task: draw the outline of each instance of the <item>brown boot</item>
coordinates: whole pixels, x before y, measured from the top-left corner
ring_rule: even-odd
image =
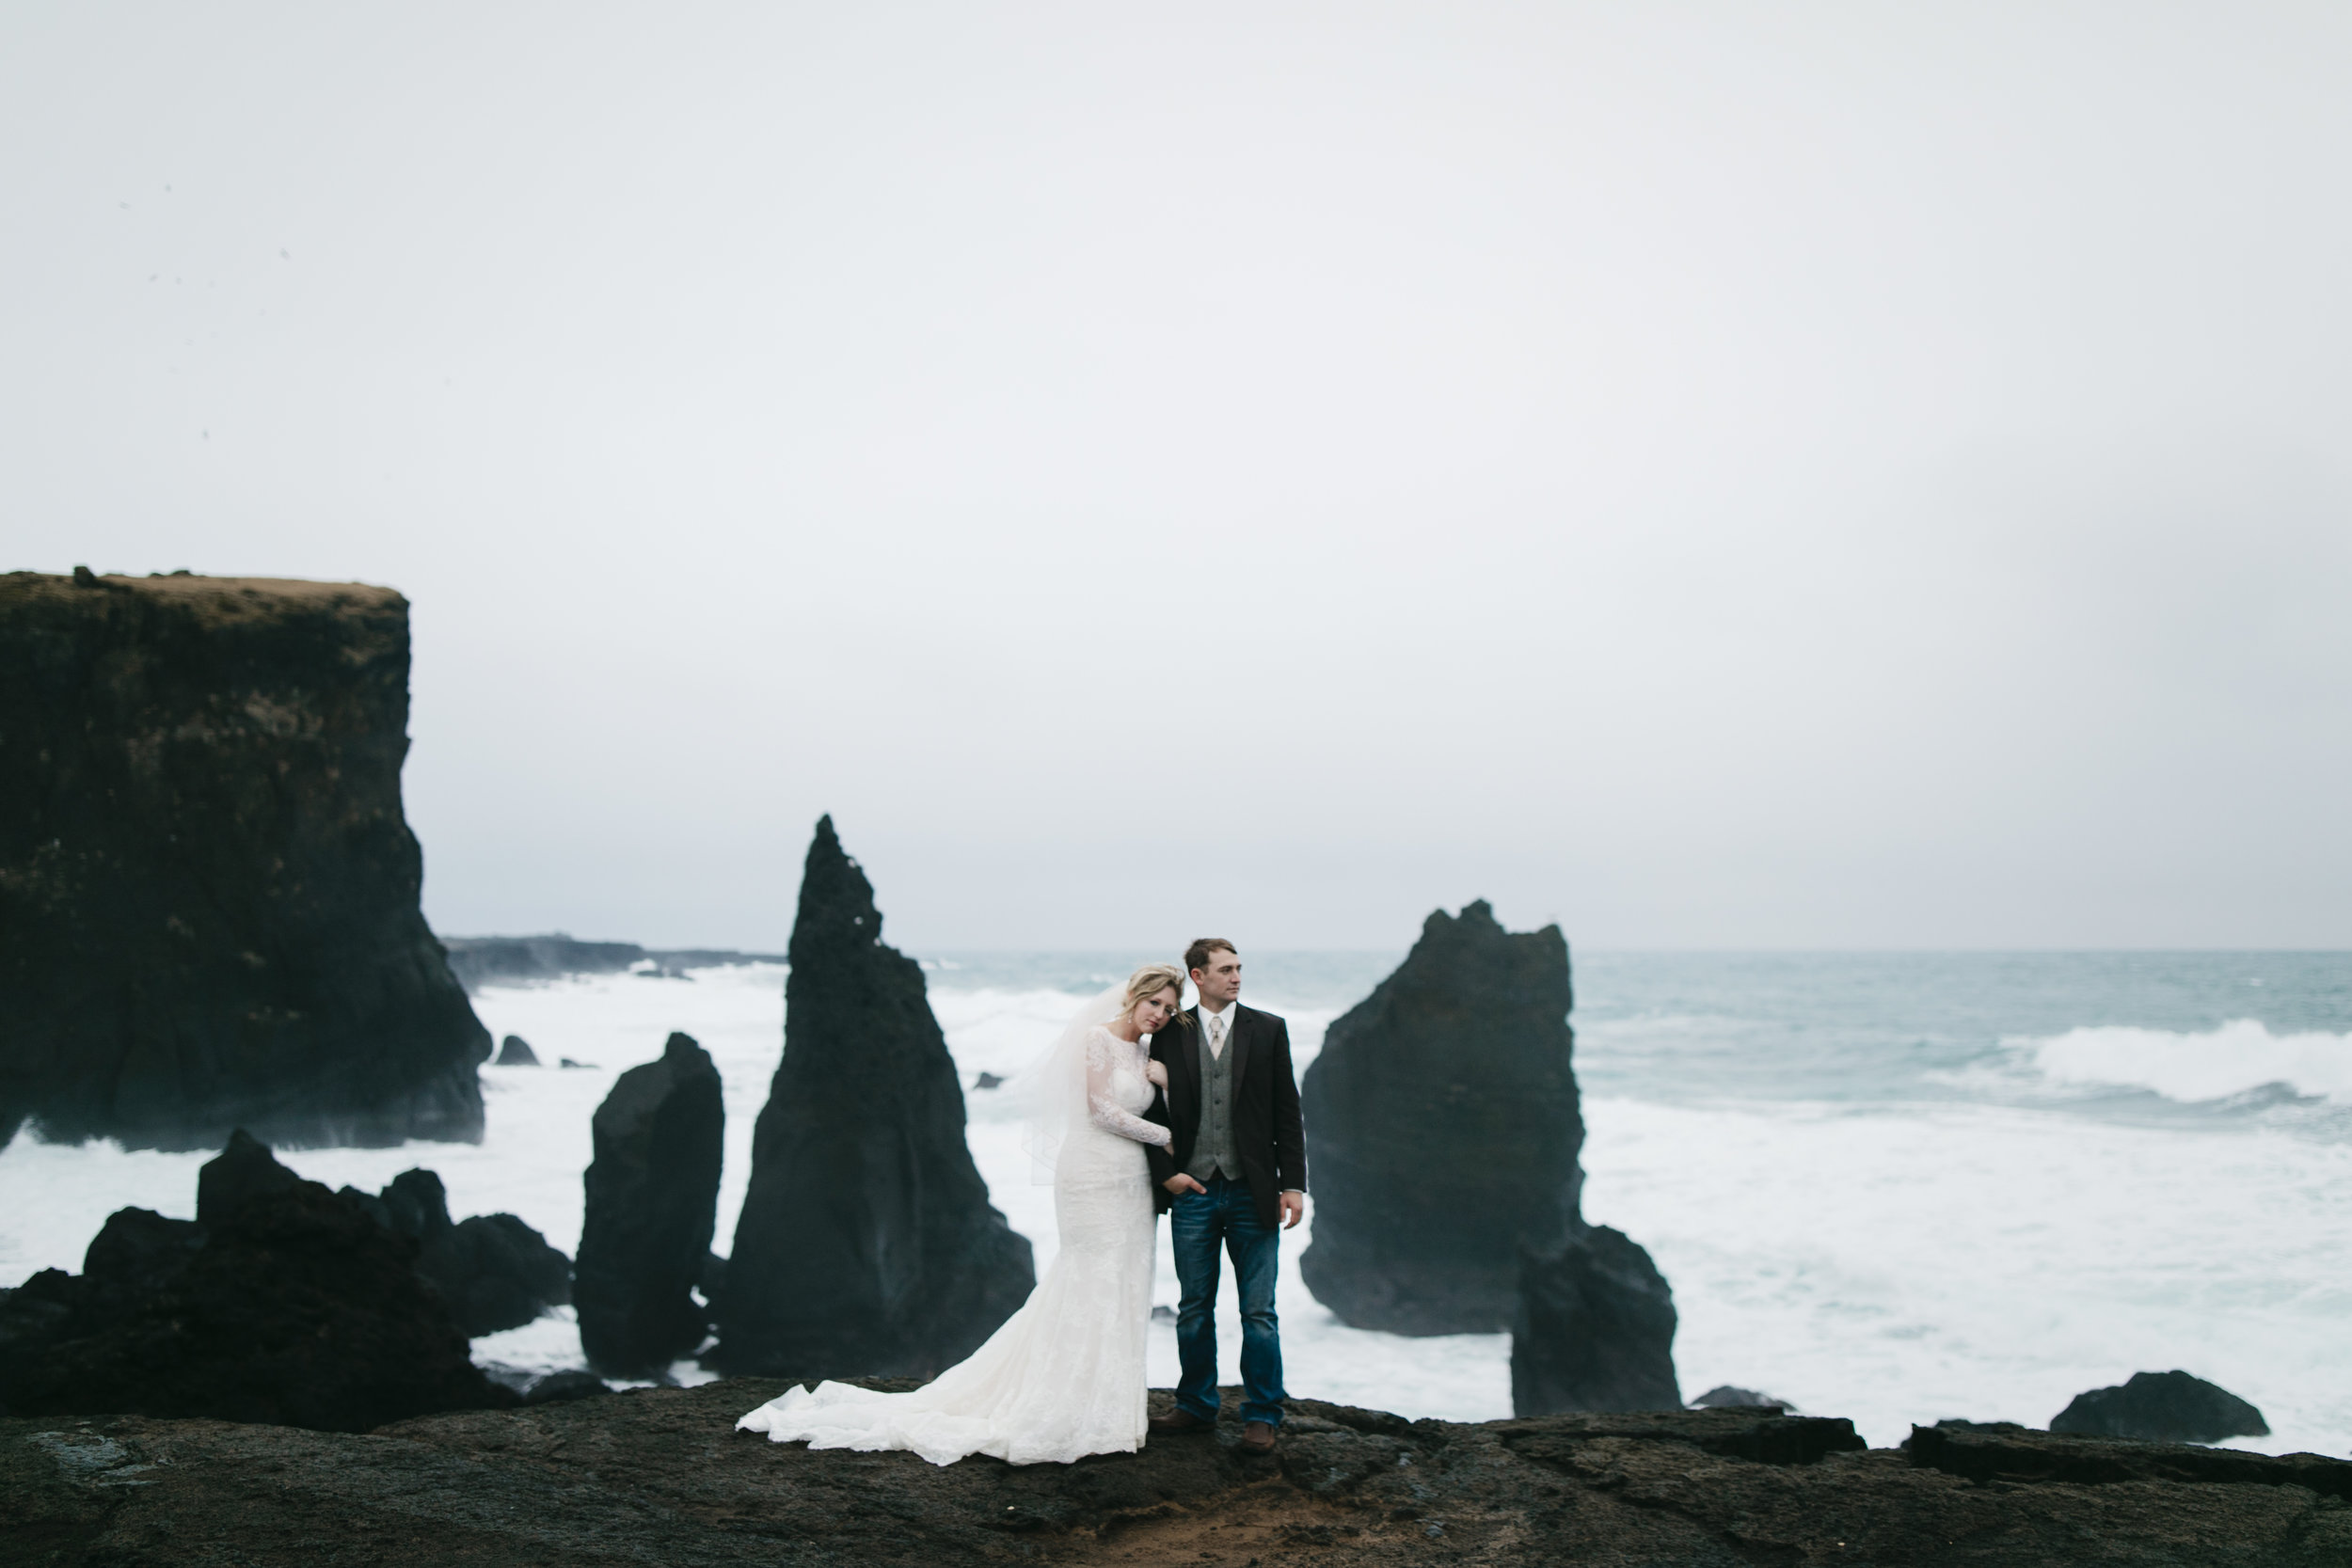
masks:
[[[1245,1425],[1240,1446],[1246,1452],[1254,1455],[1271,1454],[1276,1449],[1276,1429],[1270,1422],[1251,1421]]]
[[[1148,1428],[1152,1433],[1177,1433],[1210,1430],[1215,1426],[1213,1422],[1179,1406],[1169,1414],[1149,1418]]]

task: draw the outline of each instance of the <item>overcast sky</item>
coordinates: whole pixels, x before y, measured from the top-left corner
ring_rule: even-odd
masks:
[[[810,825],[828,810],[877,881],[893,940],[924,948],[1168,945],[1211,928],[1261,947],[1403,946],[1429,909],[1486,895],[1515,927],[1558,920],[1579,946],[2352,946],[2352,8],[2340,4],[1105,5],[70,5],[14,0],[0,23],[0,566],[292,576],[390,583],[415,605],[408,802],[436,927],[765,946],[785,940]]]

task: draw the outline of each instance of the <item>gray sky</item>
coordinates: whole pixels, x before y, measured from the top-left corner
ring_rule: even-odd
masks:
[[[1486,895],[1514,927],[1557,919],[1581,946],[2352,945],[2352,7],[2246,4],[1029,6],[13,6],[0,23],[0,565],[351,578],[398,586],[416,605],[409,800],[436,927],[764,945],[784,940],[810,823],[828,809],[878,881],[892,938],[914,947],[1154,945],[1216,928],[1255,946],[1401,946],[1428,909]]]

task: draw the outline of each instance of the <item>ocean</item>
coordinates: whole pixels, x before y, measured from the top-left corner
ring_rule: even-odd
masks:
[[[2184,1368],[2255,1402],[2274,1434],[2237,1445],[2267,1451],[2352,1452],[2352,955],[2338,953],[1890,954],[1595,954],[1575,955],[1577,1065],[1586,1123],[1584,1213],[1642,1242],[1670,1281],[1681,1319],[1675,1355],[1686,1397],[1723,1382],[1767,1391],[1807,1412],[1849,1416],[1875,1446],[1946,1416],[2045,1424],[2075,1394],[2146,1370]],[[718,1247],[725,1251],[748,1178],[751,1132],[782,1046],[782,969],[753,964],[666,977],[623,974],[483,990],[475,1006],[493,1035],[521,1034],[548,1067],[484,1069],[488,1130],[482,1145],[280,1151],[302,1175],[374,1189],[413,1164],[441,1173],[455,1214],[512,1211],[568,1252],[576,1247],[591,1114],[623,1069],[654,1058],[673,1028],[696,1036],[723,1070],[728,1119]],[[1009,1076],[1042,1048],[1075,1001],[1154,954],[943,954],[925,957],[932,1002],[965,1082],[972,1149],[997,1205],[1048,1262],[1054,1246],[1050,1190],[1031,1180],[1013,1096],[972,1087],[983,1070]],[[1420,1416],[1476,1420],[1510,1415],[1507,1336],[1404,1338],[1347,1329],[1312,1300],[1295,1274],[1312,1215],[1286,1239],[1280,1303],[1290,1392]],[[128,1203],[189,1217],[200,1155],[42,1144],[22,1133],[0,1155],[0,1285],[50,1266],[72,1268],[106,1213]],[[1245,1001],[1287,1016],[1302,1072],[1328,1024],[1393,968],[1401,953],[1249,954]],[[476,1358],[524,1369],[578,1365],[577,1328],[560,1316],[475,1341]],[[1157,1386],[1176,1377],[1172,1325],[1154,1323],[1150,1372]],[[1238,1338],[1228,1300],[1222,1337],[1229,1382]],[[1173,1304],[1175,1282],[1163,1252],[1157,1299]]]

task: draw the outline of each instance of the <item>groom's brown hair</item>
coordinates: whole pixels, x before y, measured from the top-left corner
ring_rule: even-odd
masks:
[[[1231,942],[1220,937],[1204,937],[1194,940],[1184,952],[1184,966],[1187,974],[1206,968],[1213,954],[1221,950],[1237,954],[1237,950]]]

